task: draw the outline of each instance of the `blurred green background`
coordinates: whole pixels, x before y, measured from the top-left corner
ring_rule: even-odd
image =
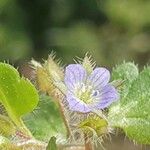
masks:
[[[52,50],[57,52],[57,55],[63,59],[65,63],[72,62],[72,58],[76,56],[82,57],[88,51],[99,64],[111,67],[125,60],[135,61],[140,67],[150,62],[150,1],[148,0],[81,0],[0,0],[0,61],[8,60],[13,63],[21,62],[29,60],[33,57],[39,61],[43,58],[47,58],[47,56]]]

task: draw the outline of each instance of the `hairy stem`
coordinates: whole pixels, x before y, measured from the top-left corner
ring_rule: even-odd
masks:
[[[85,146],[85,150],[93,150],[91,142],[87,134],[84,134]]]
[[[71,131],[67,120],[64,113],[64,108],[62,104],[60,99],[57,98],[56,100],[56,97],[57,96],[52,95],[51,92],[48,92],[49,96],[52,96],[56,101],[54,102],[58,102],[57,103],[59,107],[59,111],[62,117],[64,124],[66,128],[67,133],[67,137],[69,137],[71,135]]]
[[[22,120],[20,118],[20,125],[21,129],[20,127],[21,132],[25,134],[28,138],[34,139],[33,135],[32,134],[28,128],[26,126]]]
[[[67,120],[64,113],[64,109],[61,102],[59,101],[58,100],[59,110],[61,115],[66,128],[67,132],[67,136],[68,138],[71,134],[70,128]]]

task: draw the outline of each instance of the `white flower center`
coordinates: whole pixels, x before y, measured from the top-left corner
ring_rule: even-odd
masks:
[[[75,92],[75,93],[78,99],[84,102],[84,103],[89,104],[93,102],[94,98],[94,96],[97,96],[98,92],[99,91],[94,90],[92,86],[88,85],[85,85],[84,83],[82,84],[81,84],[77,86],[76,85]]]

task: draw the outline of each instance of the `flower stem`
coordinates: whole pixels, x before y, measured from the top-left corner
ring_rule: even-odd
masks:
[[[22,133],[30,139],[30,138],[33,139],[34,139],[33,135],[32,134],[28,128],[26,126],[22,120],[20,118],[20,123],[21,127],[20,125],[21,129],[20,129]]]
[[[70,128],[67,120],[64,113],[64,109],[61,102],[59,101],[58,100],[59,110],[61,115],[66,128],[67,132],[67,136],[68,138],[71,134]]]
[[[92,149],[92,144],[87,134],[84,134],[85,146],[85,150],[92,150],[93,148]]]
[[[49,92],[48,91],[48,95],[53,97],[55,100],[54,102],[56,103],[56,101],[59,107],[59,111],[63,120],[64,124],[66,128],[67,134],[66,135],[68,139],[71,134],[71,131],[67,120],[64,113],[64,108],[60,99],[59,98],[55,98],[57,97],[51,94],[53,93]]]

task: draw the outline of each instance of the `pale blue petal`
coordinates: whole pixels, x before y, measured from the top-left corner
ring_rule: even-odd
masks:
[[[105,68],[99,67],[95,69],[94,70],[90,76],[89,76],[88,80],[91,85],[92,83],[92,86],[96,89],[100,89],[106,85],[107,85],[110,79],[110,72]]]
[[[87,113],[91,111],[89,107],[87,107],[89,106],[79,100],[78,98],[74,97],[74,95],[72,93],[68,92],[66,98],[68,102],[69,106],[69,107],[72,111],[76,111],[84,113]]]
[[[82,84],[85,80],[87,76],[86,71],[82,65],[78,64],[70,64],[72,65],[68,65],[66,68],[65,73],[65,77],[64,81],[65,79],[65,83],[67,87],[67,88],[71,90],[72,89],[74,89],[75,85],[78,84]]]
[[[113,103],[114,102],[118,100],[119,98],[119,94],[116,89],[111,85],[109,84],[105,86],[105,88],[104,86],[100,92],[99,97],[98,95],[99,100],[98,105],[95,107],[98,109],[103,109],[107,107]]]

